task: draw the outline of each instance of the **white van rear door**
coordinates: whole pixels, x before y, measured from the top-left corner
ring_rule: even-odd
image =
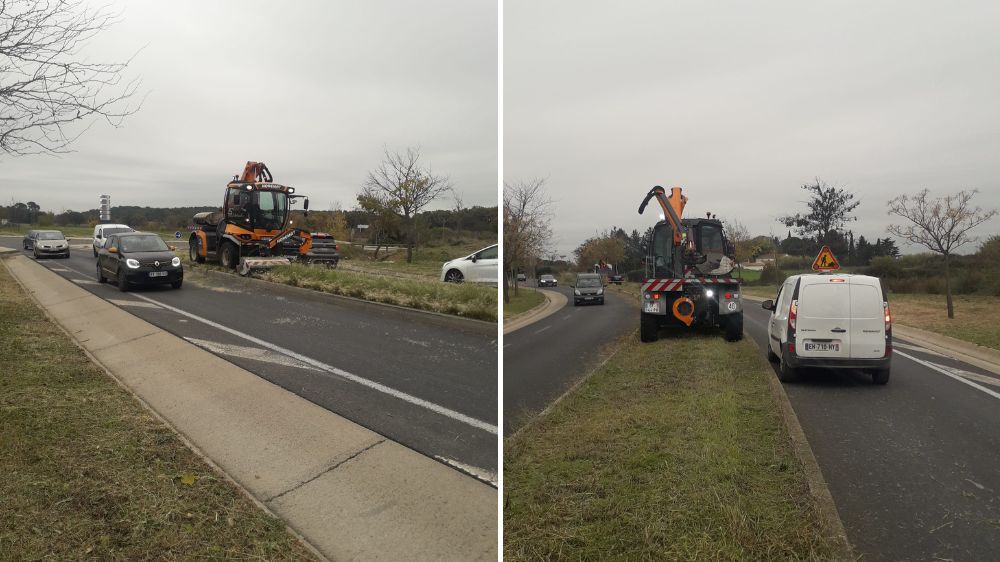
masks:
[[[803,280],[799,290],[796,329],[796,353],[803,357],[845,359],[850,357],[851,320],[850,315],[850,288],[843,277],[835,283],[832,278],[821,277],[816,279]]]
[[[880,358],[884,356],[885,334],[884,309],[879,287],[875,286],[871,279],[854,281],[850,284],[852,321],[851,328],[851,342],[850,357],[861,359]]]

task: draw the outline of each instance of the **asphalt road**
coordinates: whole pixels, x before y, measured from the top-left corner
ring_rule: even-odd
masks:
[[[1000,378],[976,367],[933,353],[897,337],[890,381],[885,387],[873,385],[868,375],[855,371],[811,370],[798,382],[783,385],[824,475],[852,545],[863,560],[1000,560]],[[757,302],[745,301],[745,330],[765,352],[768,314]],[[971,382],[997,394],[991,394],[955,379]],[[938,366],[933,368],[912,358]]]
[[[46,258],[38,261],[45,267],[123,309],[327,409],[424,454],[495,485],[497,466],[497,327],[493,324],[444,317],[340,298],[301,289],[230,276],[207,276],[187,270],[184,287],[176,291],[167,286],[135,289],[122,294],[115,286],[96,283],[96,261],[90,250],[74,248],[71,259]],[[21,238],[0,237],[0,246],[20,248]]]
[[[566,287],[552,289],[567,295],[568,305],[544,319],[504,335],[504,373],[503,377],[504,399],[504,433],[509,434],[515,431],[559,397],[598,363],[604,349],[614,340],[638,327],[639,313],[637,305],[628,298],[611,291],[606,294],[606,305],[589,305],[573,306],[573,289]]]

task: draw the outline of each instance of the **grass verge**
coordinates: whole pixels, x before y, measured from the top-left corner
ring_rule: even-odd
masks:
[[[535,290],[525,287],[518,287],[518,295],[514,297],[512,289],[510,293],[510,302],[504,304],[503,316],[505,320],[524,313],[545,302],[545,296],[541,293]]]
[[[497,322],[497,288],[470,283],[457,284],[411,279],[402,279],[389,276],[373,275],[294,264],[289,266],[277,267],[261,275],[264,279],[310,289],[372,301],[493,322]]]
[[[504,442],[504,560],[573,559],[710,559],[715,560],[772,559],[829,559],[837,556],[835,541],[826,538],[802,468],[795,456],[778,407],[772,399],[766,377],[773,376],[750,342],[727,344],[716,334],[673,335],[668,342],[643,345],[631,338],[613,358],[543,418]]]
[[[190,450],[175,435],[99,369],[27,298],[5,268],[0,268],[0,412],[0,560],[101,558],[131,560],[216,558],[293,560],[315,559],[307,549],[287,532],[283,523],[258,509],[253,503]]]

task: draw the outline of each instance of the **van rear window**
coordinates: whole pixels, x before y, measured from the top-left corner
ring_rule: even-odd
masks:
[[[798,316],[810,318],[848,318],[850,313],[850,286],[846,284],[820,283],[822,284],[811,284],[803,286],[800,291],[798,309]]]
[[[852,284],[850,287],[851,291],[851,309],[853,318],[880,318],[883,314],[883,307],[878,294],[874,286],[868,285],[856,285]]]

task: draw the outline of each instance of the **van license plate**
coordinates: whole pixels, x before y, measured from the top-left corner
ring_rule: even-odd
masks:
[[[840,343],[814,342],[805,342],[805,351],[820,351],[822,352],[829,351],[840,352]]]
[[[661,313],[659,306],[661,304],[657,302],[645,302],[644,305],[644,312],[649,313],[654,313],[658,314]]]
[[[149,272],[149,277],[162,277],[167,276],[168,272],[164,271],[152,271],[154,272]]]

